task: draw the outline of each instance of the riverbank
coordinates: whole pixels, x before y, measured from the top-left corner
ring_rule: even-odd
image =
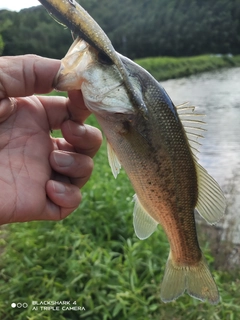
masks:
[[[134,60],[149,72],[159,81],[160,81],[188,76],[206,71],[210,71],[226,67],[240,66],[240,55],[236,56],[226,55],[200,55],[202,56],[186,57],[181,57],[177,58],[173,57],[154,57]]]

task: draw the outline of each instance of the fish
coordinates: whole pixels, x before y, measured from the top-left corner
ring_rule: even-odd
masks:
[[[202,217],[211,224],[218,222],[223,216],[226,206],[226,201],[222,191],[217,183],[197,161],[196,150],[196,145],[203,129],[203,121],[199,120],[199,114],[194,113],[194,108],[186,104],[176,107],[164,89],[147,71],[126,57],[118,54],[128,72],[131,83],[143,100],[148,109],[147,118],[140,111],[133,107],[118,69],[112,61],[82,39],[78,37],[73,43],[62,62],[54,83],[57,90],[81,90],[86,106],[96,117],[107,139],[108,157],[113,174],[116,178],[122,166],[126,172],[135,191],[134,199],[133,226],[138,239],[147,239],[157,228],[158,224],[162,225],[170,244],[170,250],[161,287],[161,298],[165,303],[178,299],[185,291],[192,297],[214,304],[218,303],[220,298],[217,287],[208,267],[198,242],[194,212],[195,208]]]
[[[102,29],[92,17],[88,13],[83,7],[74,0],[38,0],[56,20],[67,26],[71,30],[73,34],[79,36],[101,52],[111,60],[115,64],[119,71],[125,84],[126,89],[130,99],[132,103],[135,108],[140,109],[143,114],[147,114],[147,109],[143,101],[140,96],[136,93],[135,89],[129,79],[126,69],[121,60],[117,54],[110,40]]]
[[[160,297],[163,302],[174,301],[186,292],[194,298],[214,304],[218,303],[220,299],[216,284],[212,276],[198,242],[194,212],[197,211],[209,224],[216,224],[223,217],[226,207],[226,200],[222,191],[218,184],[198,162],[197,155],[198,141],[202,136],[204,122],[200,114],[195,113],[195,108],[187,104],[175,106],[165,90],[147,71],[126,57],[114,51],[111,56],[108,50],[103,49],[106,35],[101,35],[99,42],[92,32],[91,20],[85,21],[79,10],[69,9],[69,4],[76,9],[75,1],[40,0],[43,5],[51,4],[51,11],[58,10],[57,18],[65,24],[78,35],[66,55],[62,60],[60,69],[54,80],[54,87],[61,91],[81,90],[86,106],[96,117],[107,139],[108,160],[115,179],[123,166],[135,191],[133,215],[133,225],[137,237],[142,240],[148,238],[157,228],[159,224],[163,227],[170,245],[170,251],[161,285]],[[95,32],[101,32],[98,25],[94,25]],[[91,32],[85,30],[86,25]]]

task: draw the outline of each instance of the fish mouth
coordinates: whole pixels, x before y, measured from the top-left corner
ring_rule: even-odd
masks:
[[[61,65],[54,79],[53,83],[53,87],[57,90],[64,91],[68,91],[76,89],[80,89],[82,81],[82,77],[80,76],[81,72],[78,72],[79,67],[83,62],[83,66],[80,68],[86,67],[90,63],[91,59],[89,53],[87,56],[86,54],[89,50],[89,46],[83,39],[76,38],[75,40],[69,49],[65,57],[61,61]]]
[[[76,84],[79,80],[75,72],[67,72],[63,65],[61,65],[53,81],[53,88],[60,91],[68,91],[76,89]],[[64,75],[67,74],[67,77]]]

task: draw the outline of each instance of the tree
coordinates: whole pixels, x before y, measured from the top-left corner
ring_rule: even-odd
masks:
[[[4,48],[4,44],[3,39],[1,35],[0,33],[0,54],[1,56]]]
[[[117,51],[131,58],[139,58],[149,56],[186,56],[210,53],[227,53],[240,54],[240,9],[239,0],[137,0],[110,0],[80,0],[81,4],[99,24],[109,37]],[[38,6],[17,12],[12,12],[5,10],[0,10],[0,34],[4,42],[3,55],[11,55],[33,53],[55,58],[63,58],[72,41],[70,31],[55,22],[42,6]]]

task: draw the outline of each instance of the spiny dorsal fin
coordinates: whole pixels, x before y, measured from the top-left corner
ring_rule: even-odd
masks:
[[[142,206],[136,194],[135,194],[133,198],[135,202],[134,210],[133,215],[133,223],[135,232],[138,238],[142,240],[148,238],[156,229],[158,224],[147,212]]]
[[[118,173],[119,174],[121,167],[121,165],[114,151],[109,143],[107,141],[107,151],[109,163],[110,166],[114,177],[117,178]]]
[[[199,213],[205,220],[211,224],[217,223],[221,219],[224,214],[226,207],[226,200],[222,191],[218,184],[208,173],[200,164],[195,161],[197,173],[198,181],[198,200],[196,208]]]
[[[190,146],[195,157],[198,152],[198,148],[200,144],[201,145],[198,140],[203,137],[202,133],[207,130],[202,127],[206,124],[205,123],[202,119],[204,116],[204,114],[202,114],[194,112],[195,111],[195,107],[194,106],[190,106],[187,102],[183,104],[176,107],[179,117],[182,123],[189,141]]]
[[[206,130],[203,127],[205,123],[202,119],[203,114],[194,113],[195,107],[191,106],[187,103],[181,105],[176,107],[181,121],[183,125],[191,147],[193,153],[196,166],[197,173],[198,179],[198,200],[196,208],[199,213],[205,220],[211,224],[217,223],[221,219],[224,214],[226,207],[226,200],[224,196],[222,191],[217,183],[208,173],[197,161],[196,153],[198,152],[197,147],[199,144],[198,139],[203,137],[201,133]]]

